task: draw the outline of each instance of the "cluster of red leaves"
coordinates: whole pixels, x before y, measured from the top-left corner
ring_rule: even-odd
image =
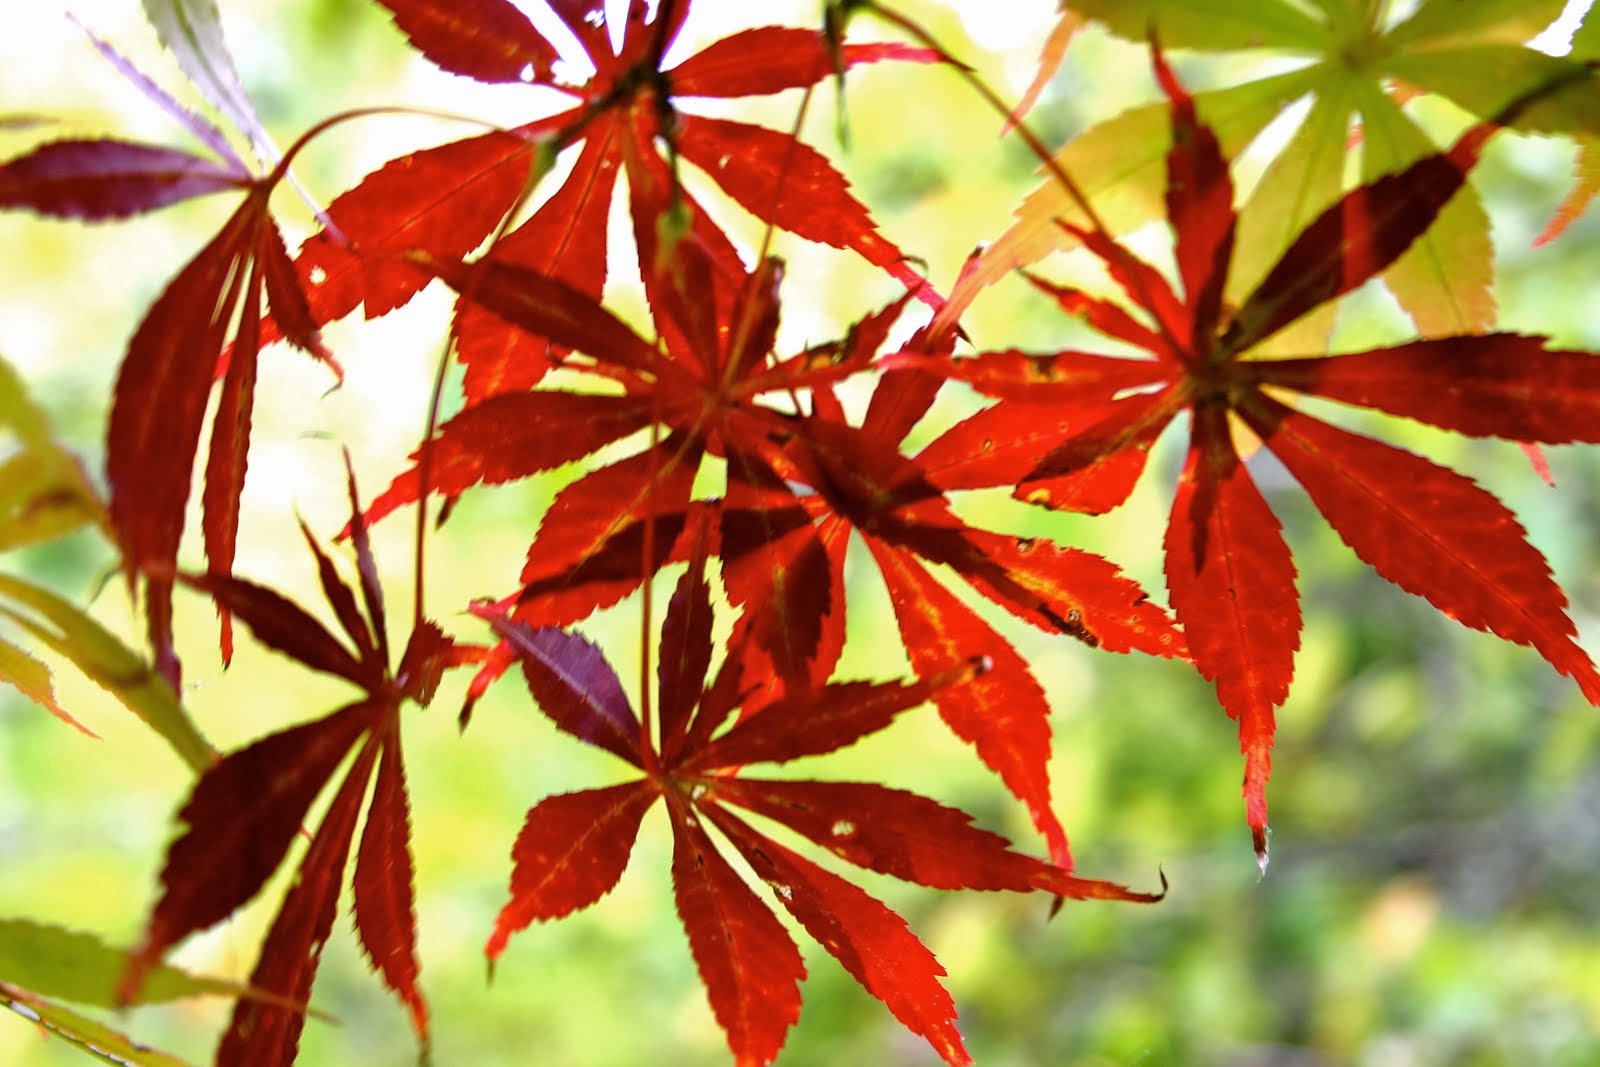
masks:
[[[247,202],[159,298],[132,340],[114,395],[108,443],[113,525],[144,598],[156,660],[176,680],[169,603],[176,582],[206,594],[271,648],[360,687],[361,700],[229,754],[203,775],[183,809],[144,941],[127,966],[125,997],[169,947],[241,907],[279,866],[312,806],[353,753],[264,946],[251,985],[303,1004],[329,930],[368,785],[376,777],[352,876],[357,936],[427,1042],[418,970],[400,705],[427,702],[446,667],[480,663],[467,703],[518,662],[537,706],[565,732],[627,760],[642,779],[540,801],[514,844],[511,894],[486,948],[493,961],[517,929],[591,905],[617,884],[645,811],[665,799],[675,841],[671,875],[679,913],[716,1016],[739,1063],[769,1063],[799,1014],[799,950],[706,832],[713,826],[798,923],[949,1063],[969,1063],[937,963],[896,915],[848,881],[777,843],[731,809],[779,823],[848,862],[941,889],[1043,890],[1059,898],[1155,899],[1073,874],[1068,839],[1051,805],[1049,705],[1031,666],[940,574],[947,572],[1018,620],[1105,650],[1191,659],[1240,728],[1247,815],[1263,864],[1273,716],[1287,694],[1301,627],[1292,558],[1235,436],[1247,431],[1284,464],[1347,543],[1381,574],[1466,624],[1532,647],[1599,701],[1600,674],[1579,647],[1546,563],[1502,504],[1459,474],[1294,409],[1286,393],[1326,397],[1468,433],[1531,441],[1600,440],[1600,362],[1510,334],[1436,338],[1358,354],[1251,360],[1252,347],[1379,273],[1421,235],[1467,177],[1494,125],[1475,126],[1455,147],[1347,195],[1304,230],[1238,309],[1224,307],[1236,218],[1228,161],[1157,49],[1154,67],[1172,113],[1166,184],[1179,287],[1096,224],[1064,227],[1103,263],[1132,305],[1034,280],[1067,313],[1153,358],[995,350],[957,358],[948,313],[888,353],[890,335],[912,301],[944,302],[882,235],[828,159],[785,132],[680,111],[681,101],[803,90],[860,62],[938,60],[920,47],[843,44],[836,30],[747,29],[665,67],[690,4],[632,2],[615,46],[598,0],[550,0],[594,74],[579,86],[558,79],[559,50],[507,0],[380,0],[416,49],[444,70],[479,80],[554,87],[574,100],[569,110],[395,159],[339,197],[293,263],[266,206],[287,165],[254,177],[212,128],[185,117],[224,160],[113,140],[56,142],[0,167],[0,204],[86,220],[129,215],[218,190],[243,189]],[[230,574],[259,348],[278,335],[326,359],[317,328],[362,306],[373,317],[403,305],[433,279],[457,292],[453,350],[465,366],[464,403],[377,499],[351,522],[366,613],[308,532],[324,592],[353,650],[286,598]],[[495,635],[488,649],[462,648],[421,616],[394,672],[366,525],[400,508],[546,472],[647,436],[648,444],[585,473],[560,492],[541,520],[516,591],[472,608]],[[1050,862],[1025,857],[960,813],[884,784],[752,779],[744,766],[823,754],[853,743],[927,701],[1001,778],[1046,840]],[[1110,562],[1082,550],[970,526],[951,509],[951,493],[1001,486],[1032,504],[1100,513],[1127,499],[1157,438],[1186,411],[1191,439],[1163,545],[1174,620]],[[770,227],[857,253],[902,282],[906,292],[832,342],[779,356],[781,260],[749,262],[678,178],[683,160]],[[684,565],[661,630],[654,702],[635,712],[601,650],[567,628]],[[916,682],[833,681],[846,640],[845,548],[859,534],[885,583]],[[605,306],[609,209],[622,174],[653,330],[643,335]],[[302,1016],[273,1002],[240,1002],[217,1059],[225,1063],[289,1063]],[[206,472],[206,574],[180,577],[176,557],[206,403],[222,380]],[[912,454],[903,445],[949,378],[998,399]],[[712,559],[734,619],[714,676]],[[523,219],[521,209],[561,151],[576,157],[566,179]],[[837,389],[857,376],[875,375],[865,415],[853,422]],[[724,473],[720,496],[695,494],[708,464]]]

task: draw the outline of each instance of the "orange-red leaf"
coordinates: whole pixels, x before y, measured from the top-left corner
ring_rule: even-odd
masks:
[[[693,813],[671,806],[675,842],[672,867],[675,902],[714,1014],[740,1067],[770,1064],[777,1057],[788,1031],[799,1017],[801,1001],[798,984],[806,975],[800,953],[777,919],[718,852]]]
[[[1492,495],[1465,478],[1406,451],[1339,429],[1262,398],[1246,410],[1252,425],[1298,481],[1342,539],[1383,577],[1433,603],[1440,611],[1466,625],[1536,649],[1554,668],[1575,679],[1589,701],[1600,704],[1600,675],[1590,658],[1573,640],[1577,630],[1566,613],[1566,597],[1551,578],[1547,560],[1531,545],[1514,515]]]
[[[1279,524],[1232,447],[1224,408],[1209,405],[1196,410],[1192,444],[1178,485],[1165,542],[1167,579],[1173,608],[1182,622],[1196,669],[1215,684],[1223,707],[1239,724],[1240,749],[1244,753],[1246,810],[1259,861],[1265,865],[1267,814],[1265,787],[1270,774],[1276,709],[1286,697],[1302,626],[1293,563]]]
[[[961,656],[981,656],[990,669],[969,684],[945,690],[933,696],[942,719],[956,735],[974,746],[980,759],[1000,776],[1009,790],[1025,804],[1034,823],[1045,838],[1052,858],[1066,868],[1072,865],[1066,833],[1052,807],[1048,767],[1051,735],[1048,702],[1027,664],[1009,643],[909,556],[869,539],[868,543],[886,583],[902,637],[914,670],[923,675]]]
[[[731,840],[761,879],[767,882],[786,909],[869,992],[882,1001],[903,1025],[926,1040],[946,1063],[959,1066],[973,1063],[955,1026],[956,1006],[939,980],[946,974],[943,967],[907,926],[904,919],[858,887],[755,832],[730,813],[710,805],[706,814]]]
[[[502,953],[511,935],[537,920],[556,919],[593,904],[613,889],[625,870],[643,816],[659,795],[648,783],[637,781],[615,786],[547,797],[530,810],[511,852],[514,863],[510,884],[510,898],[500,911],[484,951],[492,964]]]

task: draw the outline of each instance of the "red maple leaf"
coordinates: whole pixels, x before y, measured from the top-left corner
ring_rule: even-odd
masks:
[[[848,425],[838,401],[827,387],[813,391],[813,413],[797,427],[786,476],[750,463],[730,466],[728,494],[722,509],[720,548],[730,599],[745,609],[734,630],[735,641],[748,631],[743,674],[747,685],[816,684],[829,675],[845,640],[845,554],[852,532],[863,538],[885,582],[912,669],[931,672],[961,655],[982,654],[992,668],[983,677],[933,696],[942,717],[1025,804],[1057,863],[1071,865],[1067,837],[1052,807],[1048,771],[1050,744],[1049,709],[1043,690],[1022,656],[972,608],[948,589],[929,567],[944,566],[1010,613],[1048,632],[1067,634],[1110,651],[1182,656],[1184,644],[1165,613],[1112,564],[1099,556],[1039,539],[1017,539],[974,528],[957,517],[919,456],[902,457],[899,444],[928,407],[939,382],[920,374],[891,371],[879,380],[861,428]],[[813,490],[797,497],[790,486],[797,481]]]
[[[619,599],[669,560],[685,558],[685,539],[708,515],[690,497],[704,457],[724,458],[732,467],[787,465],[783,445],[798,429],[790,399],[868,368],[906,296],[866,320],[844,340],[779,359],[772,355],[778,326],[782,263],[771,258],[752,271],[728,268],[691,233],[675,241],[656,274],[653,313],[661,345],[647,342],[589,296],[553,278],[490,258],[475,264],[418,257],[436,276],[503,321],[583,354],[565,362],[621,386],[621,395],[542,388],[487,397],[447,422],[428,446],[429,489],[450,499],[476,485],[518,479],[577,460],[648,427],[657,436],[647,448],[588,473],[557,495],[531,548],[515,616],[532,624],[567,624]],[[368,518],[374,520],[418,498],[423,467],[421,451],[416,463],[375,500]],[[815,648],[802,650],[798,659],[814,659]]]
[[[676,905],[713,1010],[739,1064],[766,1064],[775,1058],[800,1011],[801,956],[781,924],[714,844],[706,824],[719,830],[783,907],[865,987],[950,1064],[971,1063],[955,1024],[955,1007],[939,980],[944,971],[898,915],[846,880],[774,841],[735,813],[736,808],[776,822],[854,864],[934,887],[1049,892],[1061,897],[1152,901],[1159,895],[1137,893],[1013,852],[1002,837],[973,827],[969,816],[912,793],[868,783],[757,779],[743,774],[745,765],[825,754],[869,736],[937,693],[980,681],[990,664],[982,658],[959,661],[914,683],[835,683],[787,693],[773,702],[743,707],[736,724],[723,729],[749,698],[740,685],[736,645],[710,685],[712,611],[703,546],[698,544],[671,600],[661,638],[656,713],[636,714],[601,651],[576,633],[514,621],[488,604],[475,609],[513,646],[534,699],[559,729],[622,758],[644,774],[633,782],[549,797],[530,810],[514,846],[510,895],[485,949],[493,964],[513,934],[534,921],[559,918],[599,901],[621,878],[643,817],[658,799],[665,801],[675,839],[672,875]]]
[[[447,422],[432,445],[430,485],[449,498],[477,484],[519,478],[575,460],[653,424],[661,435],[649,448],[586,474],[557,495],[530,550],[521,593],[506,604],[519,622],[564,625],[620,598],[670,560],[685,558],[688,542],[712,526],[730,598],[743,611],[736,626],[745,681],[773,700],[788,689],[811,689],[829,679],[845,640],[844,552],[852,529],[866,538],[887,580],[914,669],[935,670],[963,655],[983,653],[996,667],[984,680],[939,696],[941,714],[1027,805],[1058,863],[1071,863],[1067,838],[1050,804],[1048,708],[1043,691],[1015,650],[927,571],[924,561],[950,566],[986,595],[1031,623],[1116,650],[1181,655],[1182,645],[1165,614],[1103,558],[1045,543],[1027,545],[966,526],[898,444],[933,399],[921,376],[904,372],[881,384],[864,427],[849,427],[829,386],[872,363],[908,297],[859,322],[845,339],[780,360],[769,359],[778,323],[778,264],[727,277],[692,237],[684,237],[657,282],[654,315],[666,352],[654,349],[588,297],[545,276],[490,259],[473,266],[432,261],[430,268],[462,294],[506,321],[595,357],[578,363],[622,385],[622,396],[543,389],[489,397]],[[690,500],[701,460],[709,454],[726,460],[729,490],[720,504]],[[373,504],[373,519],[417,498],[421,459]],[[512,662],[504,648],[482,671],[475,693]],[[803,418],[794,409],[808,395],[815,409]]]
[[[1273,512],[1250,474],[1234,434],[1244,426],[1289,470],[1342,539],[1380,574],[1465,624],[1532,647],[1600,703],[1600,672],[1573,639],[1575,630],[1546,562],[1502,503],[1467,479],[1403,450],[1345,430],[1284,403],[1287,390],[1415,418],[1456,432],[1531,442],[1600,441],[1600,359],[1585,353],[1546,351],[1543,339],[1499,334],[1428,339],[1362,353],[1280,361],[1248,359],[1252,348],[1292,322],[1380,273],[1423,232],[1464,181],[1495,125],[1476,125],[1452,148],[1350,193],[1307,227],[1235,312],[1222,305],[1235,227],[1232,181],[1214,133],[1198,121],[1191,99],[1154,48],[1156,75],[1171,104],[1173,147],[1167,158],[1167,203],[1181,288],[1102,231],[1068,227],[1103,263],[1135,308],[1035,279],[1035,284],[1103,334],[1152,354],[1151,361],[1074,351],[1039,356],[1010,350],[954,360],[901,355],[890,361],[954,377],[999,400],[929,448],[928,466],[945,489],[1002,484],[1007,471],[1027,471],[1012,483],[1019,498],[1045,506],[1099,513],[1117,507],[1130,493],[1153,443],[1182,411],[1192,412],[1190,440],[1164,543],[1168,586],[1194,662],[1239,725],[1247,814],[1260,860],[1266,862],[1266,799],[1275,710],[1286,699],[1301,627],[1293,561]]]
[[[287,159],[267,175],[255,176],[232,152],[220,131],[177,104],[103,44],[96,43],[135,85],[176,116],[222,158],[211,159],[181,150],[111,139],[55,141],[0,166],[0,207],[22,207],[50,216],[91,221],[130,217],[212,192],[243,191],[246,199],[204,249],[178,274],[149,309],[130,342],[115,385],[106,446],[111,518],[130,583],[143,578],[147,621],[158,668],[176,688],[181,671],[172,645],[171,596],[177,555],[205,413],[216,378],[222,378],[205,471],[203,531],[207,559],[212,573],[229,574],[234,557],[260,347],[264,296],[279,335],[339,370],[322,344],[281,235],[269,211],[269,197],[287,172]],[[234,359],[223,361],[224,344],[235,316],[239,316]],[[231,634],[224,614],[222,641],[224,659],[231,657]]]
[[[161,878],[163,890],[139,947],[131,954],[119,988],[120,1000],[131,1001],[152,965],[175,943],[225,918],[254,897],[284,859],[310,808],[354,749],[356,754],[299,866],[298,874],[267,934],[250,983],[286,998],[281,1003],[240,999],[217,1053],[216,1063],[255,1067],[293,1063],[304,1016],[287,1006],[306,1002],[332,922],[364,795],[376,776],[352,876],[355,926],[361,945],[385,982],[406,1003],[420,1041],[428,1042],[428,1013],[418,982],[408,794],[401,747],[400,710],[405,700],[428,703],[445,668],[461,660],[463,652],[427,619],[415,628],[398,665],[392,672],[383,600],[351,477],[349,484],[363,614],[353,591],[302,524],[324,592],[353,649],[294,603],[245,579],[214,573],[184,579],[244,621],[262,643],[315,670],[339,676],[364,690],[362,698],[324,717],[270,735],[224,757],[202,774],[179,814],[186,830],[171,844]]]
[[[395,159],[333,202],[329,213],[339,230],[309,240],[299,262],[311,285],[313,313],[321,323],[348,313],[364,301],[367,316],[380,315],[408,301],[429,279],[402,255],[418,249],[438,258],[460,257],[476,247],[526,196],[554,159],[540,156],[539,144],[578,151],[573,169],[529,218],[493,247],[494,261],[540,272],[598,299],[607,276],[608,216],[619,173],[628,178],[634,230],[648,287],[659,244],[657,226],[668,203],[696,206],[677,181],[677,161],[688,161],[754,216],[801,237],[858,252],[931,302],[940,300],[876,226],[830,161],[791,135],[753,124],[686,113],[677,105],[688,98],[729,99],[810,87],[834,69],[826,40],[818,30],[767,26],[738,32],[669,67],[663,60],[689,13],[687,0],[662,3],[652,19],[643,0],[632,2],[614,50],[603,5],[593,0],[564,0],[550,5],[583,50],[575,65],[595,70],[581,85],[557,78],[558,49],[508,0],[384,0],[396,23],[422,55],[445,70],[490,83],[523,83],[566,94],[574,106],[509,132],[482,135]],[[565,353],[551,339],[512,328],[484,309],[463,303],[456,331],[469,400],[530,387]],[[888,59],[928,61],[932,53],[896,44],[845,45],[840,60],[846,66]],[[740,262],[730,243],[702,211],[693,210],[693,233],[728,268]]]

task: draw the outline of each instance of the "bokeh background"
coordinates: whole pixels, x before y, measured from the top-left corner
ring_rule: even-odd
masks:
[[[1236,735],[1203,683],[1181,665],[1112,656],[996,620],[1034,662],[1054,706],[1054,787],[1084,873],[1151,887],[1163,869],[1173,888],[1159,907],[1074,904],[1048,922],[1043,898],[942,894],[864,874],[862,882],[902,911],[945,964],[972,1051],[986,1065],[1216,1064],[1294,1067],[1600,1063],[1600,715],[1533,653],[1463,629],[1370,574],[1283,478],[1271,492],[1298,559],[1307,621],[1295,689],[1280,718],[1273,785],[1272,868],[1259,879],[1243,820]],[[509,848],[526,808],[547,794],[617,780],[616,761],[555,734],[512,680],[496,688],[458,736],[459,678],[428,711],[408,713],[424,986],[434,1014],[436,1064],[598,1067],[727,1062],[672,907],[665,826],[652,817],[621,886],[590,912],[519,935],[488,986],[480,948],[505,893]],[[137,940],[188,777],[178,761],[132,717],[63,670],[61,696],[102,738],[87,740],[7,691],[0,693],[0,911],[96,932],[115,944]],[[349,372],[342,389],[301,354],[274,350],[265,357],[238,570],[278,583],[315,607],[314,574],[292,525],[296,512],[329,537],[344,522],[338,448],[349,446],[366,496],[385,486],[420,433],[429,377],[444,344],[448,300],[434,292],[384,321],[339,323],[328,336]],[[110,382],[141,311],[232,207],[203,201],[130,223],[83,228],[0,214],[0,351],[23,371],[69,443],[98,470]],[[904,68],[851,75],[848,151],[836,144],[832,90],[819,94],[807,136],[835,156],[890,236],[947,283],[971,247],[998,234],[1036,177],[1034,161],[948,72]],[[223,15],[248,88],[282,142],[338,108],[393,102],[449,107],[511,123],[545,106],[526,89],[502,93],[439,75],[414,59],[380,9],[357,0],[226,0]],[[1501,135],[1477,177],[1495,220],[1504,326],[1600,350],[1600,217],[1592,212],[1551,247],[1530,247],[1571,179],[1572,149],[1557,142]],[[54,115],[56,127],[0,126],[0,155],[14,155],[43,137],[104,131],[176,145],[184,134],[118,78],[53,4],[11,6],[0,32],[0,115]],[[1541,483],[1514,445],[1456,440],[1398,423],[1384,432],[1478,479],[1516,509],[1572,598],[1586,648],[1600,640],[1600,458],[1582,449],[1550,449],[1557,488]],[[217,664],[211,609],[191,598],[180,605],[189,705],[212,740],[229,748],[337,706],[349,695],[244,642],[231,671]],[[510,590],[542,508],[574,470],[469,496],[430,546],[429,611],[460,635],[479,635],[460,609],[470,597]],[[1037,850],[1020,808],[928,711],[863,745],[794,773],[884,779],[958,805]],[[344,918],[325,955],[315,1003],[339,1021],[307,1026],[305,1064],[406,1064],[416,1056],[403,1011],[368,972]],[[933,1064],[936,1058],[813,945],[804,1008],[782,1064]],[[1099,550],[1161,594],[1157,539],[1179,453],[1167,439],[1133,501],[1101,520],[1037,515],[1001,498],[962,501],[967,516]],[[1052,2],[908,3],[904,6],[1014,98],[1028,82]],[[1142,52],[1086,32],[1034,115],[1050,144],[1155,94]],[[785,342],[817,341],[894,295],[893,285],[848,257],[789,240]],[[440,121],[389,116],[344,126],[307,154],[300,178],[324,202],[392,154],[464,135]],[[0,562],[94,604],[97,615],[131,636],[138,632],[104,544],[82,535]],[[1010,280],[980,299],[967,323],[976,343],[1057,349],[1079,337],[1051,306]],[[853,568],[851,645],[841,676],[894,676],[905,668],[882,587],[867,565]],[[244,976],[286,880],[281,875],[258,904],[179,949],[175,961],[202,972]],[[139,1039],[205,1062],[227,1005],[196,1002],[131,1011],[116,1021]],[[182,84],[131,0],[93,0],[73,9],[166,86]],[[685,45],[754,23],[814,21],[813,3],[698,3]],[[1406,325],[1371,287],[1347,303],[1335,343],[1353,347],[1404,338]],[[85,1061],[10,1014],[0,1018],[0,1064],[30,1067]],[[585,626],[635,687],[639,628],[632,600]],[[409,604],[410,521],[392,518],[376,537],[393,604]],[[1177,69],[1198,86],[1225,83],[1244,67],[1176,55]],[[798,99],[792,93],[742,112],[787,129]]]

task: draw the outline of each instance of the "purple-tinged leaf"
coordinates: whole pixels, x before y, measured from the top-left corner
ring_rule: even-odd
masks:
[[[186,128],[219,157],[242,174],[247,174],[249,169],[245,162],[237,155],[225,135],[213,124],[180,103],[100,37],[96,35],[69,13],[68,18],[75,22],[88,38],[95,49],[131,84]]]
[[[193,85],[246,136],[261,159],[276,161],[276,150],[242,85],[231,55],[224,40],[220,17],[215,0],[143,0],[144,11],[162,43],[172,54]]]
[[[104,140],[67,140],[51,142],[0,167],[0,207],[29,209],[43,215],[92,221],[131,217],[199,196],[244,188],[252,181],[247,173],[183,151],[139,143],[108,139]]]
[[[642,765],[641,727],[618,678],[599,647],[579,635],[551,627],[536,629],[500,616],[482,615],[519,655],[530,690],[545,714],[562,730],[590,744],[605,749],[636,766]]]

